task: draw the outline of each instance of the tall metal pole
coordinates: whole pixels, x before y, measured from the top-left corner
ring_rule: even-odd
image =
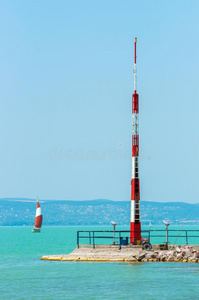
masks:
[[[112,221],[111,222],[111,223],[113,227],[113,245],[115,245],[115,232],[116,226],[116,222]]]
[[[115,245],[115,226],[117,225],[113,225],[113,245]]]
[[[168,249],[168,242],[169,244],[168,237],[168,227],[170,224],[166,221],[162,221],[165,223],[166,237],[166,249]]]
[[[134,47],[134,93],[132,96],[132,168],[131,191],[131,209],[130,232],[131,230],[130,237],[130,242],[137,245],[141,243],[141,232],[140,211],[140,196],[139,173],[139,133],[138,126],[139,104],[139,96],[137,93],[137,74],[136,61],[137,57],[136,54],[136,50],[137,38],[135,38]]]

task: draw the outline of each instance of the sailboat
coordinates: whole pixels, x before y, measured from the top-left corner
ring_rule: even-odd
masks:
[[[35,233],[39,233],[42,225],[42,221],[43,217],[41,211],[41,209],[38,198],[37,197],[37,202],[36,211],[35,224],[33,229],[32,227],[32,232]]]
[[[150,220],[149,227],[151,231],[152,223]]]

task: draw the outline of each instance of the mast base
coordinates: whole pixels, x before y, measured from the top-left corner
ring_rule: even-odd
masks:
[[[131,222],[130,227],[130,232],[131,230],[130,237],[130,243],[134,244],[135,245],[140,245],[141,243],[141,224],[140,222],[136,224],[135,222]]]

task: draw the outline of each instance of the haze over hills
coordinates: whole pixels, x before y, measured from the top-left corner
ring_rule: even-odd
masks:
[[[43,225],[49,226],[50,225],[56,226],[71,225],[110,225],[110,223],[113,219],[119,225],[129,225],[130,213],[130,201],[114,201],[102,199],[98,199],[96,200],[79,201],[61,200],[40,200],[43,216]],[[148,225],[150,221],[154,224],[161,225],[163,220],[170,220],[171,224],[180,224],[185,221],[189,224],[199,224],[199,203],[195,204],[191,204],[180,202],[165,202],[167,203],[141,201],[141,217],[142,223]],[[2,198],[0,201],[0,226],[29,225],[34,225],[36,207],[36,203],[35,199],[21,198]]]

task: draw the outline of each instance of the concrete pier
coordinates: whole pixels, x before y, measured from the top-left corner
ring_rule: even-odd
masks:
[[[142,246],[132,246],[134,245],[123,246],[121,250],[118,249],[118,245],[96,245],[94,250],[91,245],[82,245],[69,254],[43,256],[40,260],[55,261],[75,261],[98,262],[150,262],[165,261],[186,262],[190,262],[199,263],[199,245],[195,246],[175,246],[170,245],[168,250],[160,250],[160,245],[153,245],[153,249],[149,251],[145,250],[142,250]]]

